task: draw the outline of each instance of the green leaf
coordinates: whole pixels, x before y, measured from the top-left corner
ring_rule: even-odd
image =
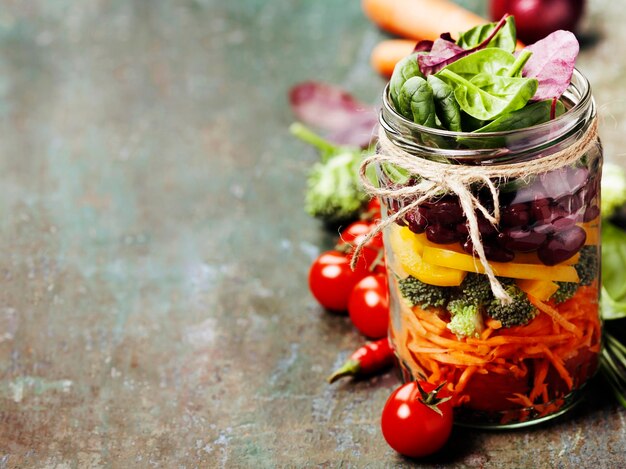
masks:
[[[430,127],[435,127],[436,123],[436,115],[433,94],[433,90],[425,79],[416,76],[408,79],[402,87],[398,98],[399,110],[406,117],[412,119],[415,123]]]
[[[506,51],[495,48],[488,48],[477,51],[450,64],[436,74],[440,79],[443,72],[447,70],[467,80],[471,80],[475,75],[482,74],[505,76],[517,60],[514,55]]]
[[[398,99],[402,87],[407,80],[415,76],[423,78],[424,77],[419,68],[417,60],[418,53],[414,53],[405,57],[396,64],[389,83],[389,90],[390,96],[397,110],[399,110],[399,103]]]
[[[406,170],[389,163],[383,163],[382,166],[384,172],[386,176],[390,179],[392,183],[402,185],[406,183],[410,178],[410,173]]]
[[[488,44],[486,48],[499,48],[509,52],[514,52],[516,45],[516,30],[515,21],[513,16],[509,16],[506,20],[504,27],[498,33]],[[497,22],[489,23],[475,27],[461,34],[457,42],[457,44],[465,49],[470,49],[478,45],[488,38],[496,26]]]
[[[518,110],[506,113],[473,132],[474,133],[498,132],[522,129],[540,124],[550,121],[551,113],[552,100],[545,100],[539,102],[530,104]],[[506,137],[487,137],[482,139],[474,138],[457,138],[458,142],[470,148],[498,148],[506,146]],[[565,107],[562,102],[557,101],[556,110],[556,116],[562,115],[565,111]]]
[[[427,80],[433,91],[433,95],[436,113],[443,127],[452,131],[461,131],[461,110],[455,98],[453,88],[440,79],[433,75],[430,75]]]
[[[499,76],[487,73],[480,73],[476,75],[469,81],[447,69],[443,69],[438,75],[443,78],[454,87],[455,97],[462,110],[479,120],[492,120],[505,113],[514,111],[524,107],[534,94],[537,88],[537,80],[533,79]]]
[[[301,123],[299,122],[295,122],[290,125],[289,130],[294,136],[307,143],[313,146],[319,150],[322,162],[326,162],[338,155],[348,152],[358,152],[359,150],[355,148],[337,145],[323,138]]]
[[[513,65],[510,67],[505,76],[512,77],[522,77],[522,73],[524,66],[528,61],[532,55],[533,52],[526,50],[521,51]]]
[[[624,278],[624,273],[626,266],[626,232],[620,229],[608,221],[604,221],[602,225],[602,299],[601,304],[602,310],[602,314],[605,319],[614,319],[626,317],[626,282]]]

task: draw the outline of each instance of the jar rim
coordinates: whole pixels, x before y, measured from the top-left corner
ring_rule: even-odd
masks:
[[[387,111],[408,125],[423,133],[430,133],[434,135],[449,137],[462,137],[466,138],[478,137],[482,138],[504,136],[523,132],[532,129],[539,129],[543,127],[549,127],[554,124],[572,117],[572,115],[578,113],[588,104],[591,99],[591,87],[589,81],[578,69],[574,69],[568,90],[572,87],[576,87],[580,84],[582,93],[579,101],[574,104],[574,106],[561,115],[547,122],[537,125],[520,129],[494,132],[483,132],[479,134],[472,132],[459,132],[425,126],[411,121],[397,112],[389,98],[389,82],[384,88],[382,101],[383,107],[381,111],[381,121],[383,109]]]
[[[571,107],[559,116],[544,123],[519,129],[491,132],[459,132],[429,127],[412,122],[397,112],[389,96],[389,83],[385,87],[382,97],[382,106],[379,117],[379,122],[389,138],[396,144],[408,150],[414,149],[432,152],[442,156],[464,159],[469,158],[489,159],[504,154],[517,154],[551,146],[561,141],[579,130],[585,128],[589,117],[595,116],[595,106],[592,96],[589,81],[580,71],[574,69],[570,83],[561,97],[571,103]],[[440,138],[454,140],[461,138],[468,142],[478,142],[492,138],[498,138],[504,141],[515,141],[515,146],[505,145],[487,148],[478,146],[470,148],[445,148],[429,145],[424,138],[416,139],[415,135],[426,137],[433,137],[433,142]]]

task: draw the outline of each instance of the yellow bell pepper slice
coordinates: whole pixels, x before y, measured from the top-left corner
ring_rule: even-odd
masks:
[[[574,267],[567,265],[548,266],[535,264],[490,262],[491,267],[496,275],[510,278],[533,279],[554,281],[575,282],[579,282],[579,277]],[[446,267],[485,274],[484,268],[478,259],[470,255],[433,247],[427,246],[424,249],[423,260],[427,263],[442,267]]]
[[[461,284],[467,273],[462,270],[434,265],[424,262],[422,255],[424,247],[410,230],[406,227],[402,227],[395,225],[390,229],[390,242],[393,253],[406,273],[425,283],[438,286],[457,286]]]
[[[515,282],[521,290],[542,301],[546,301],[560,288],[557,284],[551,281],[531,279],[519,279]]]

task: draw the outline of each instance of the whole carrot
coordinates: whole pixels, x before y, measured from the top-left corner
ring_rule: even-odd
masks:
[[[364,376],[373,374],[382,370],[392,365],[394,354],[387,337],[379,340],[367,343],[356,350],[345,363],[328,378],[328,382],[332,383],[345,376]]]
[[[485,19],[448,0],[362,0],[362,7],[366,15],[380,27],[385,30],[407,38],[419,40],[423,39],[434,40],[445,32],[450,32],[454,38],[461,32],[485,23]]]
[[[416,44],[416,40],[406,39],[388,39],[380,42],[373,50],[371,54],[371,65],[377,72],[386,77],[390,77],[397,62],[413,52]]]

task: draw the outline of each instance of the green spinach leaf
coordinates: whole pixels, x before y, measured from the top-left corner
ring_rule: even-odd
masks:
[[[551,119],[551,112],[552,100],[545,100],[539,102],[530,104],[518,110],[502,114],[502,115],[485,125],[473,131],[473,133],[500,132],[520,129],[529,127],[547,122]],[[505,137],[486,137],[481,139],[460,137],[456,140],[469,148],[496,148],[505,147],[507,142]],[[565,112],[565,107],[562,102],[557,101],[555,115],[558,116]]]
[[[456,99],[462,110],[479,120],[492,120],[507,112],[514,111],[523,107],[533,96],[537,88],[537,80],[533,79],[499,76],[486,73],[480,73],[468,80],[447,69],[444,69],[437,75],[453,87]]]
[[[452,131],[461,131],[461,112],[460,107],[455,98],[453,88],[434,75],[430,75],[427,80],[433,90],[433,94],[436,114],[443,127]]]
[[[487,48],[500,48],[510,52],[514,52],[516,45],[516,27],[513,15],[506,18],[506,23],[493,39],[488,43]],[[456,43],[465,49],[469,49],[478,45],[490,36],[498,23],[489,23],[475,27],[461,34]]]
[[[414,53],[405,57],[396,64],[389,83],[389,91],[392,101],[397,109],[399,109],[399,102],[398,100],[401,88],[408,79],[417,76],[423,78],[424,77],[419,68],[417,60],[418,53]]]
[[[469,80],[476,75],[483,73],[491,75],[505,76],[517,60],[514,55],[501,49],[493,48],[489,48],[475,52],[448,65],[436,74],[441,78],[442,73],[447,70],[465,79]]]
[[[420,77],[415,76],[408,79],[401,88],[398,99],[398,104],[400,112],[406,117],[412,119],[415,123],[431,127],[436,127],[436,115],[433,94],[433,90],[426,80]]]

